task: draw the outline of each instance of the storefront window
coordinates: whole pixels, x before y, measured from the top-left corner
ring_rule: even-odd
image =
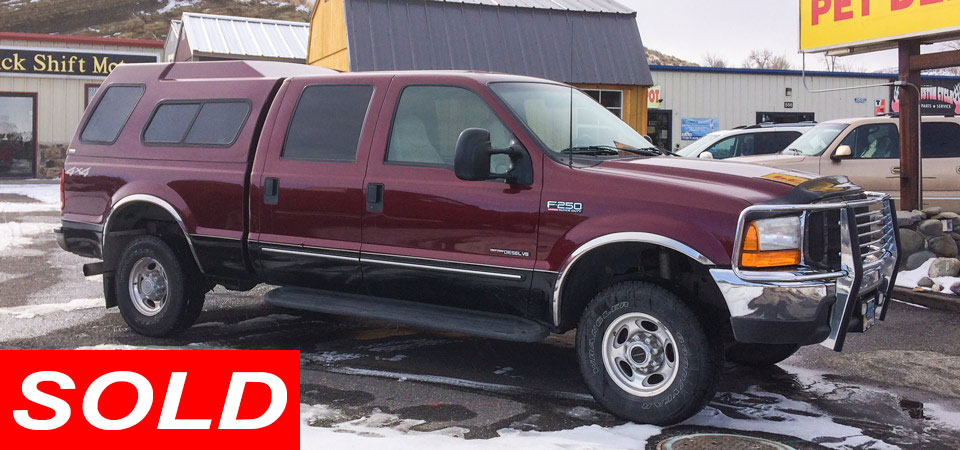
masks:
[[[607,90],[585,89],[582,91],[595,100],[619,118],[623,119],[623,111],[622,107],[623,103],[623,92],[619,90]]]
[[[36,99],[35,94],[7,93],[0,93],[0,177],[8,176],[15,177],[34,177],[34,163],[36,156],[36,132],[35,127]]]

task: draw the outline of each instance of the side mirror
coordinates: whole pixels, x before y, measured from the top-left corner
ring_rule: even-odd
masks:
[[[532,184],[532,171],[520,170],[521,166],[530,166],[530,164],[519,164],[524,158],[529,159],[523,149],[515,146],[504,149],[494,149],[491,144],[489,131],[477,128],[471,128],[463,131],[458,138],[454,163],[454,172],[459,179],[467,181],[481,181],[502,179],[511,184]],[[509,157],[513,167],[505,173],[492,173],[491,164],[494,155],[505,155]]]
[[[852,148],[848,145],[840,145],[833,153],[831,156],[831,159],[838,161],[842,159],[850,158],[852,155]]]
[[[699,159],[714,159],[714,157],[712,153],[708,151],[702,151],[698,156]]]

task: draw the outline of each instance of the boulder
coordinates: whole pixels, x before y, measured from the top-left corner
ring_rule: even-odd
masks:
[[[899,231],[902,250],[905,255],[909,255],[917,252],[923,250],[925,242],[924,236],[913,230],[906,228],[900,228]]]
[[[960,243],[960,233],[954,232],[949,235],[953,238],[953,239],[959,243]]]
[[[952,258],[936,258],[931,265],[929,271],[929,277],[933,278],[946,276],[953,277],[960,275],[960,259]]]
[[[933,217],[941,213],[942,212],[942,208],[938,207],[927,207],[929,208],[924,208],[920,211],[928,217],[928,218]]]
[[[919,222],[923,219],[923,214],[916,211],[896,211],[898,226],[901,227],[909,227]]]
[[[919,210],[912,210],[911,213],[918,215],[921,219],[921,220],[930,218],[926,214]]]
[[[919,267],[928,260],[936,258],[936,255],[931,252],[925,250],[913,254],[907,257],[906,261],[903,266],[902,270],[913,270]]]
[[[960,295],[960,282],[955,282],[950,288],[950,289],[954,294],[959,295]]]
[[[952,212],[943,212],[941,213],[936,215],[932,217],[932,219],[939,220],[951,220],[955,219],[960,218],[960,214],[959,214]]]
[[[956,241],[952,237],[944,235],[942,236],[932,238],[927,241],[927,249],[932,252],[941,257],[956,258],[958,255],[958,246]]]
[[[933,237],[939,236],[943,234],[943,225],[939,220],[928,219],[921,222],[918,226],[918,230],[925,235]]]
[[[934,282],[931,278],[927,277],[923,277],[917,282],[917,286],[921,287],[925,287],[929,288],[934,286]]]

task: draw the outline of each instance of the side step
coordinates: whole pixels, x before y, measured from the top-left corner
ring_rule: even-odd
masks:
[[[531,320],[509,315],[478,311],[398,300],[301,288],[283,287],[271,290],[263,296],[267,303],[276,306],[339,315],[375,319],[428,329],[461,333],[502,340],[524,342],[539,342],[548,336],[549,330],[544,326]]]

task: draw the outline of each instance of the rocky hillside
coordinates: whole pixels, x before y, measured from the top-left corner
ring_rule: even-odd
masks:
[[[199,12],[215,14],[269,18],[281,20],[307,21],[314,0],[0,0],[0,30],[5,31],[118,37],[146,39],[165,39],[170,20],[179,18],[182,12]]]
[[[315,0],[0,0],[0,31],[99,36],[164,40],[170,21],[179,18],[183,12],[192,12],[298,21],[306,22]],[[697,64],[647,48],[649,64],[695,66]]]

